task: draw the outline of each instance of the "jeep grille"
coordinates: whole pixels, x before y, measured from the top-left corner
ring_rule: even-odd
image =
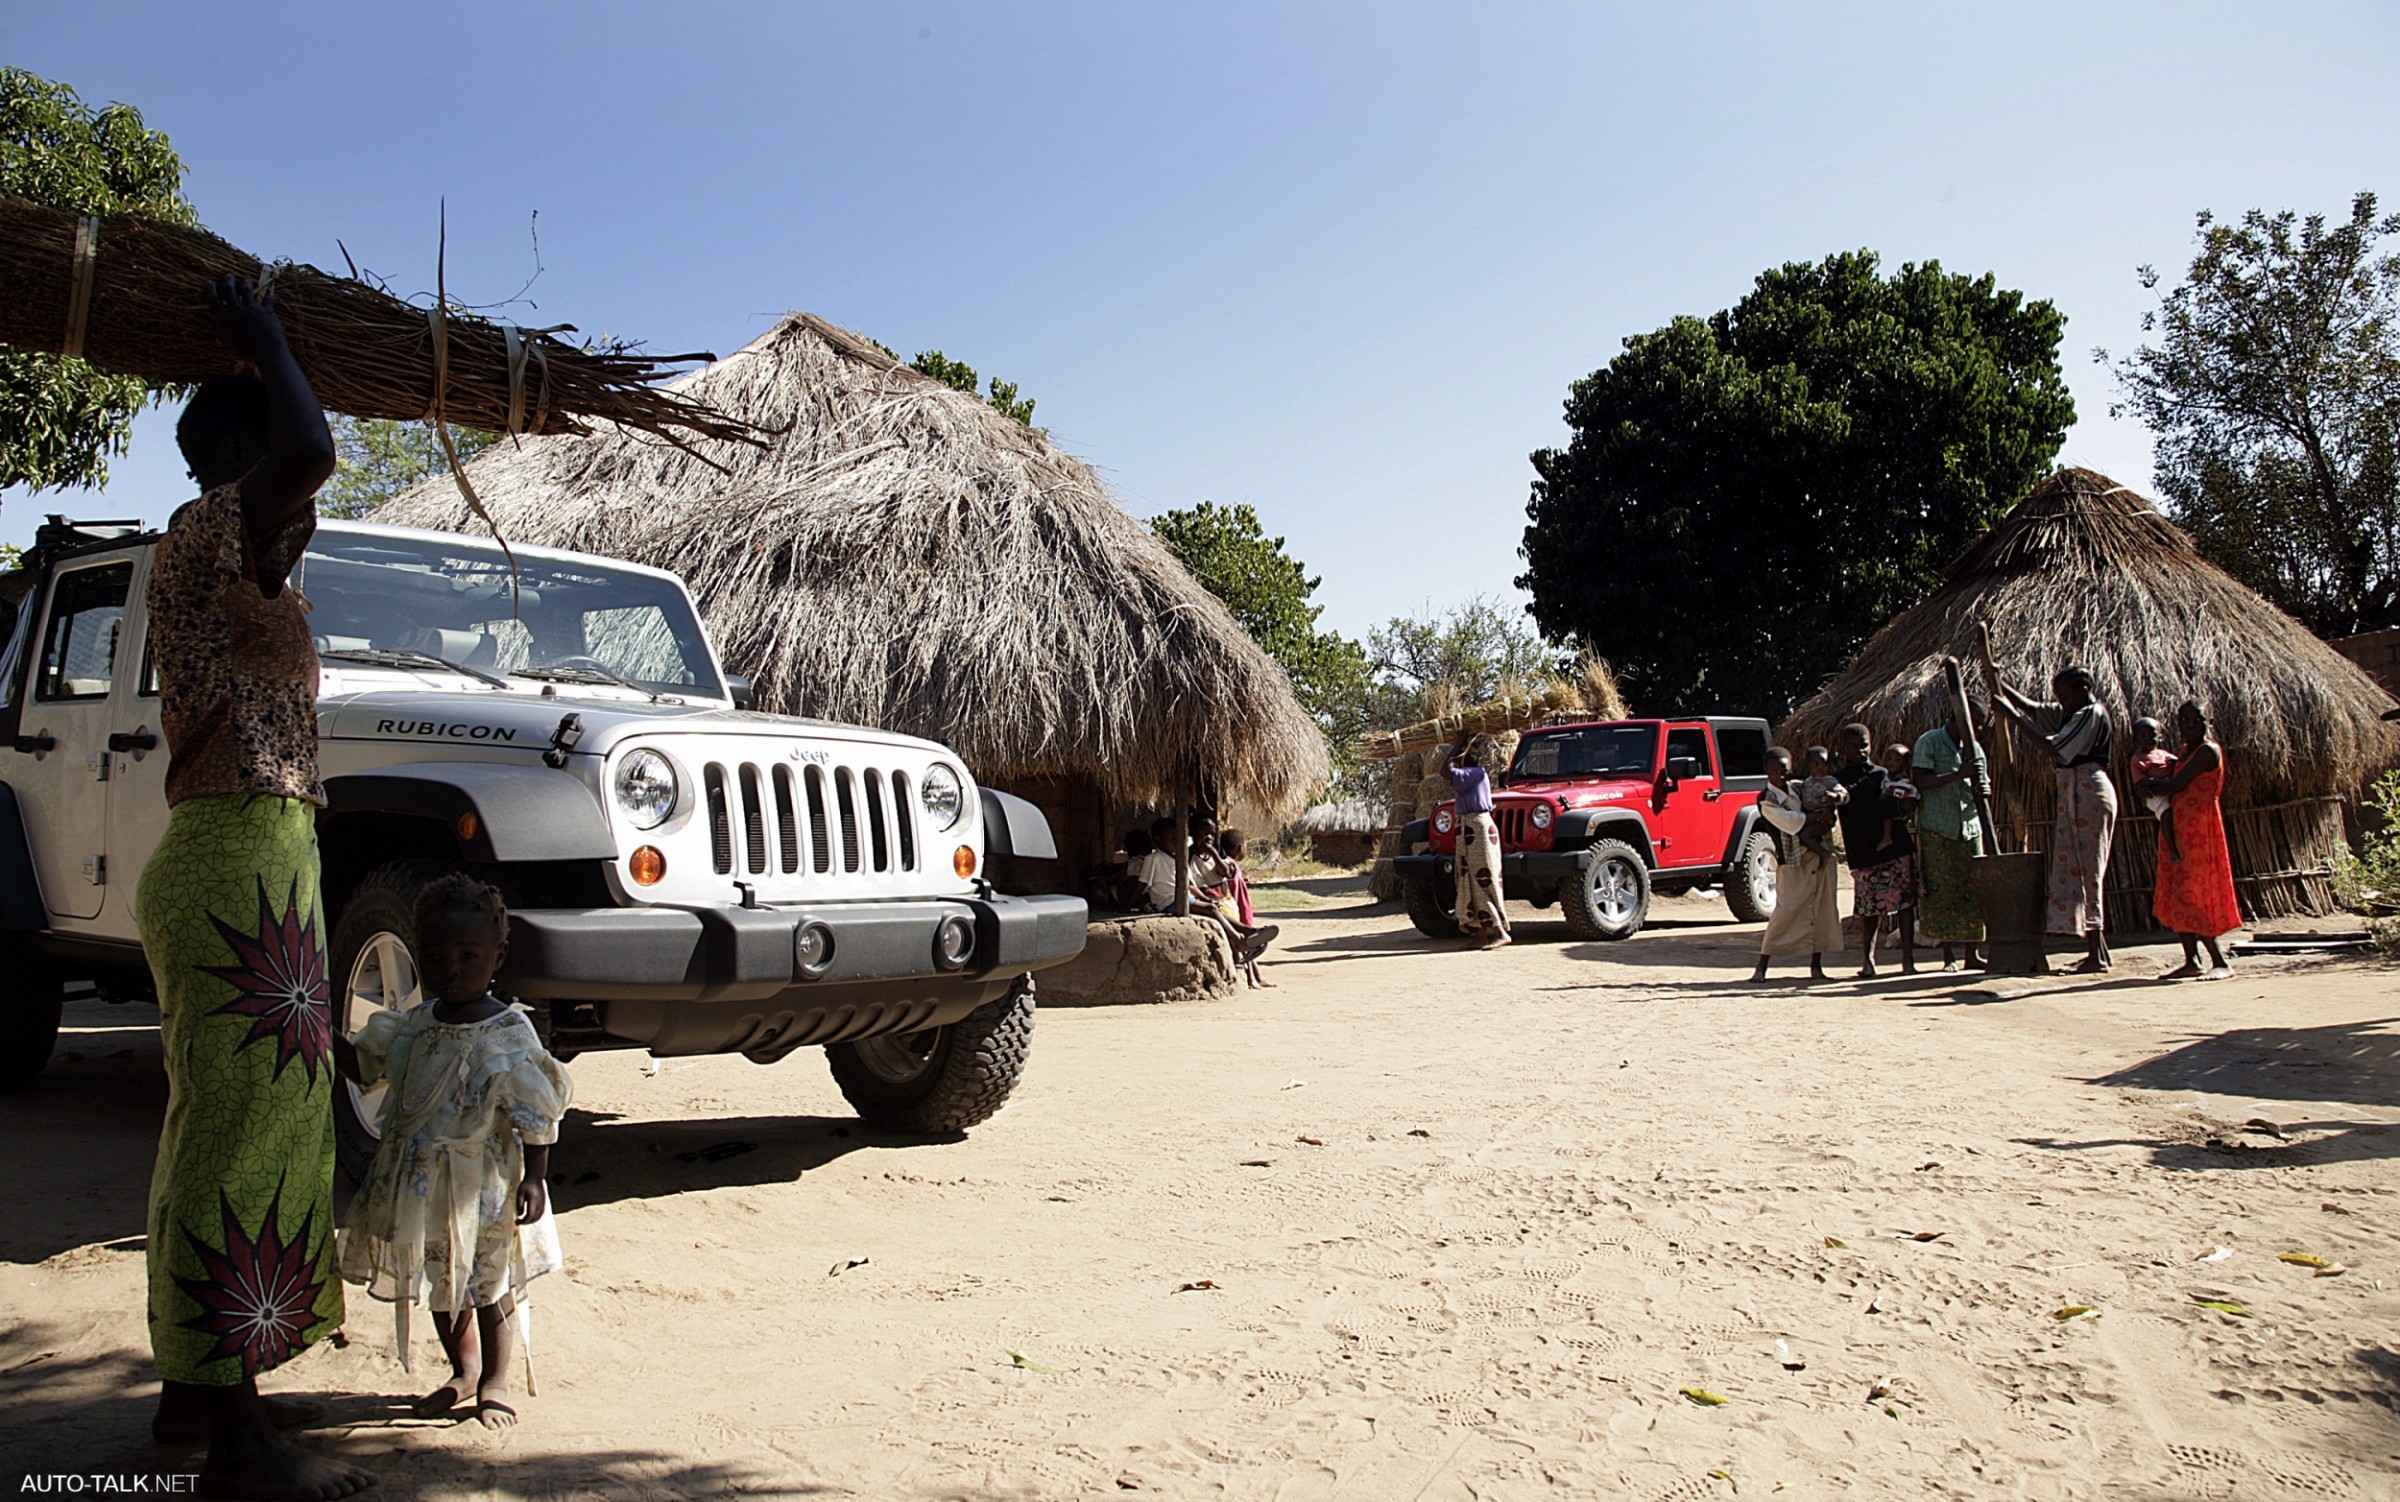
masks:
[[[909,781],[904,774],[872,768],[775,765],[707,762],[702,777],[714,870],[720,875],[824,876],[916,871],[918,849]]]
[[[1528,806],[1521,803],[1500,804],[1497,813],[1497,822],[1502,848],[1506,850],[1519,850],[1527,843],[1528,829]]]

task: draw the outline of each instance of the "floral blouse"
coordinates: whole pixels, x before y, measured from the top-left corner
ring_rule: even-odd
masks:
[[[326,799],[318,777],[316,709],[319,665],[301,597],[285,583],[314,532],[315,514],[307,509],[274,538],[256,544],[249,536],[238,484],[215,488],[177,511],[154,555],[147,591],[149,647],[161,694],[161,722],[171,757],[164,790],[169,807],[190,798],[231,793],[280,795],[322,805]]]

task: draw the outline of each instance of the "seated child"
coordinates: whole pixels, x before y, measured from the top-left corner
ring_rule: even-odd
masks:
[[[1848,801],[1848,790],[1833,774],[1830,752],[1823,746],[1808,747],[1803,758],[1803,779],[1799,785],[1799,798],[1805,821],[1795,838],[1805,852],[1814,854],[1822,861],[1831,859],[1832,851],[1828,837],[1833,829],[1838,808]]]
[[[2162,726],[2157,719],[2145,717],[2134,720],[2130,730],[2129,745],[2132,773],[2139,796],[2158,821],[2162,841],[2170,859],[2180,862],[2180,852],[2172,816],[2172,799],[2156,792],[2139,792],[2145,782],[2163,781],[2173,776],[2177,759],[2161,745]]]
[[[546,1051],[526,1013],[495,998],[489,988],[506,951],[507,911],[497,890],[461,873],[429,883],[415,904],[416,958],[426,1001],[409,1011],[378,1011],[352,1039],[333,1038],[337,1068],[358,1085],[386,1085],[379,1152],[339,1239],[338,1265],[343,1278],[394,1304],[402,1366],[409,1369],[409,1310],[422,1299],[428,1306],[451,1368],[451,1380],[411,1405],[422,1418],[450,1412],[473,1397],[472,1414],[490,1429],[515,1424],[510,1374],[518,1332],[511,1320],[530,1280],[563,1265],[546,1189],[549,1154],[573,1088],[562,1066]]]
[[[1893,848],[1897,835],[1905,832],[1919,798],[1918,790],[1911,779],[1913,753],[1910,747],[1894,744],[1886,748],[1880,760],[1886,774],[1884,792],[1887,804],[1893,811],[1883,819],[1877,852]]]

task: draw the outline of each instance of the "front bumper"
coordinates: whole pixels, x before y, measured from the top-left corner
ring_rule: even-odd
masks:
[[[931,980],[981,982],[1054,966],[1082,952],[1088,915],[1084,900],[1072,896],[994,897],[928,898],[767,907],[536,909],[512,911],[509,954],[499,979],[514,994],[532,1000],[741,1002],[770,1000],[797,989],[819,992],[872,983]],[[976,941],[964,965],[946,968],[936,961],[935,936],[942,922],[956,914],[973,923]],[[795,939],[811,923],[832,934],[832,958],[820,975],[804,977],[795,958]]]
[[[1589,850],[1502,853],[1500,861],[1505,897],[1517,900],[1532,900],[1554,895],[1560,883],[1583,879],[1590,857]],[[1394,857],[1394,867],[1402,879],[1431,880],[1446,884],[1455,882],[1455,857],[1438,852]]]

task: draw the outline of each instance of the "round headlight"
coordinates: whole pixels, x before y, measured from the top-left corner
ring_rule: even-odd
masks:
[[[1450,832],[1455,824],[1453,813],[1450,809],[1442,809],[1434,816],[1433,827],[1436,833],[1446,834]]]
[[[938,832],[947,831],[956,826],[962,817],[964,806],[962,788],[958,775],[945,765],[936,764],[926,771],[920,784],[919,795],[922,807]]]
[[[679,796],[679,779],[672,760],[656,750],[638,749],[621,761],[614,775],[613,790],[618,805],[634,828],[649,829],[660,825],[674,812]]]
[[[1534,829],[1549,829],[1554,819],[1554,809],[1547,803],[1536,803],[1532,809],[1530,819]]]

